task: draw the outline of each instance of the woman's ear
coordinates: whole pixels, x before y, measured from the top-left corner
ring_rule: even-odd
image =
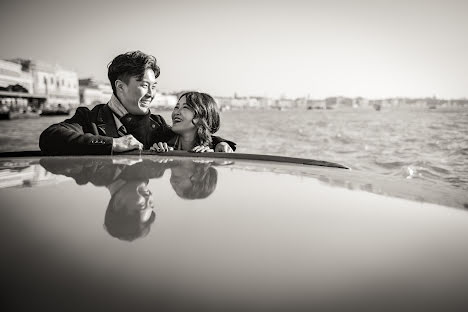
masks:
[[[194,126],[198,126],[199,120],[199,118],[193,118],[192,121],[192,123]]]

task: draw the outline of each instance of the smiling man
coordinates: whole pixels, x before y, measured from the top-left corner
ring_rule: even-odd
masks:
[[[113,93],[108,103],[96,105],[91,111],[85,107],[78,107],[74,116],[60,123],[52,125],[42,132],[39,143],[42,152],[48,155],[82,155],[109,154],[137,149],[149,149],[155,142],[165,142],[169,140],[175,135],[160,115],[151,114],[150,106],[155,94],[156,80],[161,73],[155,57],[139,51],[134,51],[119,55],[108,65],[108,77],[112,87]],[[216,137],[214,141],[217,146],[216,151],[226,151],[230,144],[235,150],[235,143]]]

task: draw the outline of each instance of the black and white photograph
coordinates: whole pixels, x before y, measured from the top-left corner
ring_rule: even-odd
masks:
[[[459,311],[468,311],[468,37],[468,2],[464,0],[229,0],[140,0],[14,0],[0,3],[0,238],[3,311]]]

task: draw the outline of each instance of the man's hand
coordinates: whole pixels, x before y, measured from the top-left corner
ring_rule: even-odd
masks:
[[[122,137],[116,138],[113,139],[113,152],[123,152],[138,149],[142,150],[143,148],[143,144],[138,141],[134,136],[130,134],[131,135],[126,135]]]
[[[157,142],[159,143],[154,143],[152,147],[150,147],[150,151],[163,152],[173,151],[174,149],[173,147],[169,146],[168,145],[166,142]]]
[[[219,152],[230,153],[234,152],[232,148],[230,147],[228,143],[224,142],[221,142],[217,144],[215,148],[215,152]]]

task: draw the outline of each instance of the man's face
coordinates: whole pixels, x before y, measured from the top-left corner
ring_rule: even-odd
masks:
[[[130,114],[137,115],[144,115],[148,113],[150,105],[154,97],[156,90],[156,80],[154,71],[148,68],[140,81],[137,77],[130,77],[128,84],[123,83],[119,97],[123,105],[127,110]]]

